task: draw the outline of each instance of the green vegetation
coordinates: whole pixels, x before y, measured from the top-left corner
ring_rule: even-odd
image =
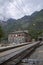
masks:
[[[0,41],[1,43],[1,39],[2,39],[4,35],[2,27],[0,25]]]
[[[2,25],[4,32],[5,30],[6,38],[7,38],[8,33],[12,32],[16,30],[29,30],[29,32],[32,37],[32,38],[36,38],[40,35],[40,37],[43,32],[43,9],[40,11],[35,12],[30,16],[24,16],[23,18],[16,20],[11,18],[7,20],[8,21],[3,21]],[[1,39],[2,36],[4,35],[0,36]],[[6,22],[6,25],[5,23]],[[40,33],[41,34],[39,34],[39,33]]]
[[[32,38],[38,39],[37,38],[39,37],[37,36],[42,36],[43,32],[43,10],[41,10],[41,11],[33,13],[31,17],[32,19],[31,18],[32,21],[29,26],[28,29],[29,27],[29,32]]]
[[[30,34],[32,39],[36,39],[36,41],[38,37],[41,36],[42,36],[43,31],[39,30],[41,31],[37,30],[30,29],[29,31],[29,35]]]

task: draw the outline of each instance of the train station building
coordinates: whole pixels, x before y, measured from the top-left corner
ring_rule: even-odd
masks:
[[[8,38],[8,42],[11,43],[22,43],[29,42],[31,39],[30,34],[29,36],[28,31],[17,31],[9,33]]]

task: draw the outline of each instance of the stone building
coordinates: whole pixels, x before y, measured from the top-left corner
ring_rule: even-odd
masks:
[[[8,42],[13,43],[20,43],[29,42],[31,38],[29,34],[28,35],[28,31],[14,31],[16,32],[9,33],[8,38]]]

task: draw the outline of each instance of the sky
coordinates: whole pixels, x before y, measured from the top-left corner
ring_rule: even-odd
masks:
[[[43,9],[43,0],[0,0],[0,20],[6,20],[10,18],[18,19],[26,15],[30,15],[34,12],[37,11],[41,11],[39,10]]]

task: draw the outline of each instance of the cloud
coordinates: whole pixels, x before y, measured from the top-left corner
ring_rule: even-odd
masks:
[[[43,9],[43,0],[0,0],[0,19],[3,20],[4,19],[5,20],[9,18],[12,18],[17,19],[23,17],[25,15],[31,15],[34,11],[38,11],[42,9]]]

